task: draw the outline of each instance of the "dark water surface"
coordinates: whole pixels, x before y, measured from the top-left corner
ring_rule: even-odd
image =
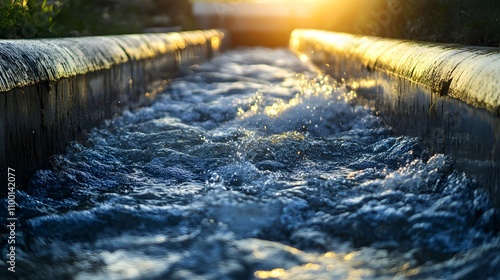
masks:
[[[247,49],[228,52],[208,63],[188,69],[152,106],[123,114],[92,131],[85,142],[73,143],[66,154],[52,157],[50,170],[38,170],[28,190],[17,194],[20,225],[18,229],[17,277],[26,279],[500,279],[500,246],[498,215],[490,205],[489,196],[464,175],[456,171],[450,158],[428,153],[417,138],[396,136],[370,108],[355,105],[356,94],[347,87],[317,73],[285,50]]]

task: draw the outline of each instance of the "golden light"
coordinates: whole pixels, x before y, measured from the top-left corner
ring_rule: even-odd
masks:
[[[279,278],[285,275],[286,274],[286,270],[282,268],[277,268],[270,271],[256,271],[254,274],[255,277],[259,279],[268,279]]]
[[[272,117],[277,117],[287,110],[293,107],[298,105],[301,102],[300,97],[296,97],[292,99],[287,103],[286,103],[282,101],[275,103],[269,106],[265,107],[264,112],[267,116]]]
[[[211,42],[212,48],[214,52],[219,51],[220,47],[220,39],[217,37],[213,37],[211,40]]]
[[[337,0],[192,0],[193,6],[193,13],[195,16],[208,15],[214,15],[218,17],[222,20],[230,19],[232,25],[227,28],[243,29],[248,28],[264,28],[272,29],[288,27],[289,28],[307,28],[320,27],[321,23],[325,17],[334,18],[349,1]],[[255,18],[254,25],[240,24],[238,22],[247,22],[241,18]],[[273,22],[269,19],[275,19]]]
[[[190,0],[193,4],[193,14],[201,29],[223,28],[231,34],[234,42],[240,41],[244,45],[258,45],[271,46],[273,41],[275,46],[288,46],[290,32],[295,29],[316,29],[368,35],[381,35],[391,29],[391,25],[397,22],[404,7],[401,1],[371,0]]]

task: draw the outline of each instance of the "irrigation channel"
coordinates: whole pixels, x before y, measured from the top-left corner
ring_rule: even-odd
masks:
[[[17,278],[22,279],[498,279],[500,275],[500,243],[498,214],[485,191],[462,172],[456,171],[451,158],[441,154],[430,154],[419,138],[396,135],[371,108],[355,103],[356,92],[348,86],[324,75],[286,50],[252,48],[231,50],[209,62],[183,69],[181,75],[149,106],[125,112],[91,131],[85,140],[73,142],[64,153],[52,157],[48,168],[36,171],[28,189],[17,193],[20,223],[17,230]]]

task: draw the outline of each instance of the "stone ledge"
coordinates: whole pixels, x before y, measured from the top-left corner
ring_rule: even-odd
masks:
[[[389,39],[316,30],[302,30],[293,31],[290,43],[290,49],[296,53],[308,56],[314,63],[328,63],[335,67],[344,67],[346,63],[357,63],[357,69],[349,69],[349,72],[360,72],[380,71],[408,79],[414,82],[425,85],[442,96],[449,96],[460,100],[474,106],[483,108],[500,115],[500,49],[447,44],[430,43]]]
[[[109,69],[112,65],[152,58],[168,53],[184,49],[188,46],[202,45],[213,38],[223,38],[223,33],[216,30],[208,30],[206,31],[192,31],[175,33],[126,35],[118,36],[105,36],[70,38],[29,40],[0,40],[0,92],[5,92],[16,87],[23,87],[33,85],[43,81],[53,81],[104,69]]]
[[[18,185],[25,186],[33,172],[47,164],[50,156],[64,151],[70,141],[76,138],[103,120],[121,112],[126,109],[131,109],[150,100],[165,87],[166,81],[174,75],[180,66],[198,63],[209,59],[219,51],[224,36],[223,32],[215,30],[172,33],[31,40],[0,40],[0,176],[5,186],[7,167],[15,169]],[[5,187],[0,194],[5,194]]]

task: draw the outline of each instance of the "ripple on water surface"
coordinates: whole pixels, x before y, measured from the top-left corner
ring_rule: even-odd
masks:
[[[444,155],[430,155],[416,138],[394,135],[370,109],[354,103],[356,94],[346,86],[319,74],[285,50],[247,49],[228,52],[208,63],[187,69],[152,106],[123,114],[92,131],[85,142],[73,143],[65,154],[52,157],[49,169],[37,171],[27,192],[18,192],[21,225],[18,236],[19,274],[27,278],[130,279],[340,279],[432,278],[453,279],[494,279],[500,276],[500,244],[498,234],[498,215],[490,205],[489,196],[464,175],[455,171],[452,161]]]

